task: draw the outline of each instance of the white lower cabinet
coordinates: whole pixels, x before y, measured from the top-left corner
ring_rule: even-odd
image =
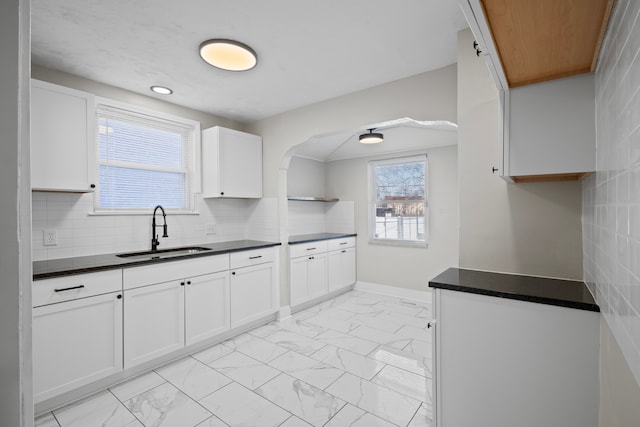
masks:
[[[231,307],[231,327],[235,327],[258,319],[274,312],[275,308],[274,277],[275,271],[273,262],[231,270],[230,285]]]
[[[290,259],[291,304],[295,305],[328,293],[327,266],[327,253],[321,253],[313,255],[294,258]]]
[[[129,290],[125,291],[124,314],[124,367],[129,368],[156,358],[184,347],[185,324],[184,307],[184,295],[183,282],[173,281]]]
[[[37,403],[118,372],[122,370],[122,292],[110,293],[41,306],[33,308],[33,322],[32,326],[33,342],[34,399]],[[36,287],[45,280],[34,283]]]
[[[213,273],[125,290],[124,315],[124,369],[146,362],[214,336],[229,329],[230,322],[229,309],[229,272],[227,270]],[[186,273],[179,268],[174,274]],[[174,268],[180,265],[175,263]]]
[[[328,281],[329,291],[340,289],[355,283],[356,279],[356,254],[355,247],[328,252]]]
[[[186,345],[190,345],[214,336],[229,329],[230,325],[229,294],[229,271],[224,271],[197,277],[188,280],[185,289],[185,337]]]
[[[319,241],[290,245],[289,273],[290,295],[291,306],[298,305],[351,285],[356,282],[356,258],[355,237],[340,238],[327,241]]]

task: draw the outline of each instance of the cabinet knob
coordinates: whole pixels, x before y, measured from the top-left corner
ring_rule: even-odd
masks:
[[[492,167],[492,173],[496,174],[494,173],[497,172],[499,169],[495,167]]]
[[[183,286],[185,285],[185,282],[181,282],[180,285]]]
[[[94,189],[96,186],[95,184],[90,184],[90,188]]]
[[[186,281],[187,285],[191,285],[191,281],[187,281],[187,283]]]
[[[120,294],[118,294],[117,297],[117,299],[122,299],[122,295]]]
[[[236,272],[235,271],[230,274],[235,275],[236,275]]]
[[[224,192],[221,192],[220,195],[224,195]]]

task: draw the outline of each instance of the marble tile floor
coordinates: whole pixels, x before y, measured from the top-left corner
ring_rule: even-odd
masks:
[[[431,427],[431,402],[432,372],[430,331],[426,327],[431,315],[431,304],[351,290],[335,298],[294,314],[290,318],[265,325],[77,402],[36,418],[35,427],[171,427],[278,426],[282,427],[315,426],[339,427],[346,426],[374,427],[378,426]]]

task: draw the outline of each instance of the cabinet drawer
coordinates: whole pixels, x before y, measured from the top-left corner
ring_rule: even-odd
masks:
[[[353,247],[356,245],[356,237],[346,237],[348,238],[333,239],[328,241],[328,251],[332,251],[342,249]]]
[[[294,258],[302,256],[320,253],[327,251],[327,241],[317,241],[313,242],[291,245],[289,246],[290,254],[290,258]]]
[[[189,259],[179,260],[143,266],[128,268],[123,269],[123,285],[124,289],[131,289],[143,286],[207,274],[213,273],[229,269],[229,254],[222,254],[220,255],[208,256]]]
[[[122,269],[115,269],[106,271],[68,276],[34,281],[32,287],[32,305],[34,307],[98,295],[122,290]]]
[[[247,251],[236,252],[230,253],[230,269],[245,267],[274,261],[274,255],[273,248],[266,248],[262,249],[259,249]]]

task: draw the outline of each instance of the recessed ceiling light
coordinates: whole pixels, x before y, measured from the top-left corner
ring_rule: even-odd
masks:
[[[199,49],[201,58],[214,67],[230,71],[244,71],[249,70],[255,67],[257,63],[257,54],[252,48],[242,43],[233,40],[223,39],[212,39],[206,41],[201,44]]]
[[[156,86],[151,86],[150,89],[152,91],[155,93],[163,95],[169,95],[173,93],[173,90],[169,88],[155,85]]]
[[[367,134],[361,134],[359,137],[359,142],[363,144],[375,144],[379,143],[383,141],[383,134],[381,133],[376,133],[372,131],[375,129],[369,129],[369,133]]]

